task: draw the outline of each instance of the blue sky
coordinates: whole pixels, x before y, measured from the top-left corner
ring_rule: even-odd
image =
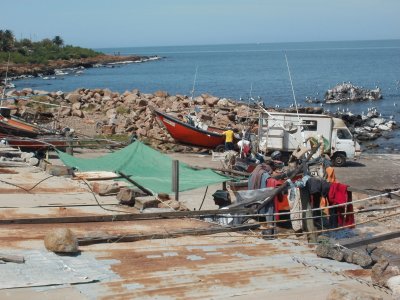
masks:
[[[36,40],[57,35],[61,35],[66,43],[90,48],[179,45],[223,44],[236,43],[252,43],[355,40],[400,39],[400,0],[139,0],[0,0],[0,29],[12,29],[17,38],[24,37]]]

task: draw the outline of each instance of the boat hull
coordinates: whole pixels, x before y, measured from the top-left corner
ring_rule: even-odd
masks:
[[[43,151],[52,148],[56,148],[60,150],[64,150],[68,145],[68,140],[56,136],[54,137],[30,138],[16,136],[6,135],[0,134],[0,139],[4,141],[7,144],[12,147],[19,148],[24,151]]]
[[[223,130],[222,129],[212,128],[213,131],[208,131],[197,128],[179,120],[158,110],[154,109],[153,110],[157,117],[163,124],[171,136],[179,143],[192,146],[211,149],[214,149],[219,146],[224,144],[224,135],[222,134]]]

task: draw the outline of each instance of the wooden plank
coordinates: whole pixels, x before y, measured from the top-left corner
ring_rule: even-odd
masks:
[[[89,171],[87,172],[74,172],[74,180],[80,180],[82,179],[90,181],[91,180],[108,180],[120,178],[122,177],[120,175],[113,172],[105,171]]]
[[[395,231],[397,232],[393,232],[385,234],[379,235],[361,240],[342,244],[341,245],[347,248],[354,248],[366,245],[380,242],[392,239],[399,238],[400,238],[400,231]]]
[[[0,261],[8,262],[19,263],[24,263],[25,261],[23,256],[11,255],[0,253]]]
[[[190,217],[209,216],[231,214],[237,213],[240,214],[252,213],[252,210],[243,208],[232,208],[234,209],[214,210],[190,211],[179,211],[173,212],[133,214],[106,215],[88,216],[55,217],[37,218],[2,219],[0,221],[0,225],[9,224],[42,224],[65,223],[77,223],[100,222],[105,222],[128,221],[137,220],[160,219],[186,218]]]
[[[246,224],[248,225],[243,225],[228,227],[219,226],[219,227],[200,229],[192,229],[180,230],[172,232],[168,232],[148,234],[121,235],[102,236],[87,238],[78,238],[79,246],[89,245],[93,244],[102,243],[111,243],[128,242],[132,242],[141,240],[158,239],[172,238],[189,235],[194,236],[203,235],[207,235],[226,232],[231,232],[255,229],[259,228],[260,224]]]

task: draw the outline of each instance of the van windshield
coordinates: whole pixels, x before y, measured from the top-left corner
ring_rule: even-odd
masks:
[[[337,137],[340,139],[352,139],[352,136],[348,129],[338,129],[337,132]]]

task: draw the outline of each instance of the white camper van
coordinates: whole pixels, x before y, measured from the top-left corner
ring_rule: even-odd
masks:
[[[325,115],[313,114],[303,114],[276,112],[262,113],[260,118],[259,131],[260,150],[267,152],[278,150],[284,152],[291,152],[303,145],[304,141],[311,139],[324,142],[324,152],[330,156],[335,166],[344,166],[347,159],[355,159],[361,154],[360,145],[353,139],[352,135],[343,120]]]

